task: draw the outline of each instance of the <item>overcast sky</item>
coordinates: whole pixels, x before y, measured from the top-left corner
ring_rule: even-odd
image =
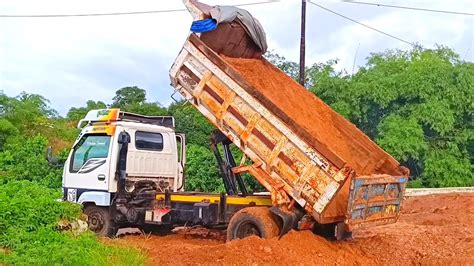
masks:
[[[135,85],[147,90],[148,100],[166,105],[171,102],[170,96],[173,91],[169,84],[168,71],[188,34],[191,18],[188,12],[98,17],[41,18],[0,18],[0,90],[12,97],[22,92],[41,94],[51,101],[51,106],[64,115],[71,106],[83,106],[88,99],[101,100],[110,103],[115,91],[122,87]],[[315,0],[319,4],[400,38],[430,48],[439,43],[452,48],[467,61],[474,61],[474,16],[453,15],[352,4],[339,1]],[[307,63],[324,62],[330,59],[339,58],[338,68],[351,72],[357,49],[356,65],[363,65],[367,56],[371,53],[396,48],[407,50],[410,46],[344,19],[312,5],[308,5],[307,38]],[[0,14],[65,14],[118,12],[177,9],[183,8],[181,0],[87,0],[75,1],[53,0],[0,0]],[[299,52],[299,25],[301,0],[283,0],[279,2],[244,7],[260,20],[266,31],[270,49],[292,60],[297,61]],[[474,13],[474,1],[470,0],[414,0],[366,0],[379,3]],[[226,5],[259,2],[263,0],[213,1],[209,0],[205,3]]]

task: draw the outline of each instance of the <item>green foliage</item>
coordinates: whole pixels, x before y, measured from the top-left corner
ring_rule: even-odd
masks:
[[[401,162],[409,167],[414,178],[422,178],[412,185],[436,186],[472,185],[470,172],[472,168],[473,149],[474,91],[474,64],[460,60],[458,55],[448,48],[438,47],[437,49],[429,50],[419,48],[411,51],[387,51],[383,53],[373,54],[368,58],[368,63],[352,76],[334,70],[334,61],[324,65],[315,65],[310,69],[311,90],[337,111],[353,122],[369,136]],[[450,147],[447,152],[446,147]]]
[[[79,216],[81,212],[81,206],[75,204],[58,202],[55,200],[63,197],[58,190],[46,188],[34,182],[24,180],[22,181],[12,181],[8,183],[0,185],[0,198],[3,199],[0,203],[0,231],[3,235],[7,232],[8,237],[3,237],[0,241],[0,245],[10,247],[15,234],[22,230],[29,232],[36,231],[43,227],[54,229],[59,219],[71,220]],[[12,235],[8,235],[9,231]]]
[[[282,56],[279,55],[273,51],[268,51],[264,56],[268,61],[276,66],[288,75],[295,80],[298,80],[299,76],[299,64],[291,61],[286,60],[286,58]]]
[[[119,108],[124,111],[145,115],[156,116],[161,116],[167,114],[167,110],[161,106],[157,103],[146,102],[146,90],[134,86],[132,87],[125,87],[120,89],[116,91],[116,95],[113,99],[112,107]]]
[[[422,126],[413,118],[406,119],[398,115],[392,114],[381,121],[378,127],[378,132],[377,143],[393,156],[403,161],[406,161],[410,158],[418,160],[422,157],[422,155],[427,148],[427,144],[424,139],[424,134]]]
[[[219,192],[225,192],[224,186],[217,167],[217,163],[215,157],[209,149],[195,144],[191,144],[187,146],[186,180],[185,187],[187,191]]]
[[[424,186],[422,181],[421,178],[419,178],[415,180],[409,180],[407,186],[407,188],[423,188]]]
[[[198,111],[190,104],[185,104],[182,102],[171,104],[168,109],[170,114],[175,118],[176,122],[176,131],[178,132],[185,133],[188,143],[202,146],[203,147],[208,147],[211,135],[216,128]]]
[[[68,121],[57,116],[57,112],[49,107],[49,101],[38,95],[23,93],[16,97],[8,97],[0,92],[0,152],[2,147],[7,142],[7,138],[21,136],[25,138],[33,137],[39,134],[46,137],[54,147],[59,149],[70,146],[72,141],[76,138],[78,132]]]
[[[26,181],[13,181],[6,184],[0,185],[0,220],[0,245],[10,250],[9,254],[0,254],[0,262],[15,265],[108,265],[112,264],[127,265],[144,265],[144,256],[135,250],[118,248],[100,244],[92,233],[81,234],[76,236],[69,233],[62,233],[56,230],[59,219],[71,221],[77,218],[81,212],[81,205],[64,202],[59,202],[55,199],[61,198],[61,193],[53,189],[48,189],[34,182]]]
[[[38,182],[38,183],[50,188],[59,188],[61,185],[61,177],[62,169],[54,168],[49,165],[46,159],[46,154],[47,140],[40,135],[27,139],[20,136],[11,139],[5,146],[3,152],[0,152],[0,174],[0,183],[6,183],[15,180],[26,180]]]
[[[135,86],[131,87],[125,87],[118,90],[117,90],[116,94],[113,98],[113,102],[112,106],[118,108],[125,109],[130,106],[135,105],[139,105],[145,103],[146,99],[146,91],[142,89]]]
[[[71,124],[70,119],[78,119],[80,111],[70,112],[71,116],[68,120],[58,117],[55,111],[50,108],[47,100],[38,95],[32,95],[24,93],[17,97],[12,98],[0,93],[0,264],[27,265],[144,265],[144,256],[140,253],[133,249],[121,248],[100,244],[92,233],[74,235],[57,231],[56,224],[61,219],[71,220],[76,219],[81,211],[81,206],[68,203],[62,203],[55,201],[63,196],[60,192],[62,169],[49,166],[46,157],[46,150],[48,143],[58,148],[68,147],[59,152],[58,157],[64,162],[73,140],[77,137],[77,131],[74,127],[75,123]],[[97,108],[89,102],[87,108]],[[102,106],[100,102],[95,104]]]
[[[85,107],[71,107],[66,116],[69,119],[76,122],[84,118],[88,111],[96,109],[103,109],[107,108],[106,104],[102,101],[98,101],[88,100]]]
[[[51,229],[41,228],[40,230],[32,232],[27,232],[21,231],[15,236],[16,244],[11,252],[7,255],[0,253],[0,262],[13,265],[111,265],[145,265],[145,255],[139,251],[132,248],[118,247],[100,243],[94,234],[90,232],[81,234],[77,236],[66,233],[60,233]]]
[[[7,120],[18,129],[20,133],[29,136],[33,136],[41,132],[50,132],[51,123],[50,118],[54,118],[58,113],[49,107],[49,101],[39,95],[23,93],[14,98],[10,98],[0,93],[0,117]]]
[[[17,135],[19,132],[17,128],[9,121],[6,119],[4,119],[0,118],[0,149],[2,149],[6,141],[9,137]]]
[[[462,154],[454,144],[450,147],[438,149],[432,149],[427,155],[425,162],[425,169],[421,177],[425,185],[429,187],[447,187],[470,186],[474,186],[474,166],[470,162],[466,155]]]

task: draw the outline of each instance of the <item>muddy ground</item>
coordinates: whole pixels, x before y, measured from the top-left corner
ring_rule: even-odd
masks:
[[[267,264],[346,265],[474,265],[474,194],[464,194],[434,195],[409,198],[405,201],[402,216],[396,224],[368,228],[355,231],[353,240],[340,242],[330,241],[306,231],[292,231],[281,239],[264,240],[254,237],[225,243],[224,232],[202,229],[187,231],[181,230],[169,236],[127,235],[111,241],[116,244],[139,247],[147,254],[149,265],[203,265]]]

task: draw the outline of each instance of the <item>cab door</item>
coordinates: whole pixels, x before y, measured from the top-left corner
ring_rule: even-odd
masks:
[[[95,191],[108,191],[110,157],[111,149],[111,136],[104,134],[87,134],[82,137],[73,148],[67,164],[65,168],[64,188],[75,188],[84,191],[94,190]]]
[[[177,183],[178,163],[175,134],[168,130],[149,129],[144,127],[138,129],[134,129],[129,131],[131,138],[131,145],[129,145],[127,160],[127,178],[130,180],[139,180],[144,179],[151,180],[158,184],[161,190],[169,189],[173,191],[177,190]]]

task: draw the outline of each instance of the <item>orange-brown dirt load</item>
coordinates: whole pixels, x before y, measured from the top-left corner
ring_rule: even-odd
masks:
[[[357,176],[376,174],[403,175],[399,170],[399,163],[379,147],[354,125],[332,109],[320,99],[292,79],[276,67],[264,59],[248,59],[224,57],[227,62],[243,77],[256,92],[261,94],[280,109],[283,113],[291,117],[294,121],[287,121],[287,125],[298,133],[300,128],[309,133],[309,138],[304,138],[306,142],[331,161],[331,157],[327,151],[335,154],[355,170]],[[343,216],[346,212],[350,181],[338,192],[335,200],[331,202],[325,213],[325,218]],[[265,106],[279,116],[270,106]],[[265,105],[265,101],[260,101]],[[322,150],[321,146],[326,146]]]
[[[118,244],[139,247],[148,255],[148,265],[246,265],[250,264],[307,265],[474,265],[474,194],[451,194],[449,195],[436,195],[409,198],[405,202],[403,213],[399,221],[394,224],[358,230],[354,232],[354,240],[337,242],[327,240],[308,231],[292,231],[280,239],[263,240],[255,237],[225,243],[222,237],[226,233],[201,228],[199,233],[188,234],[181,231],[164,237],[154,236],[126,236],[110,242]]]
[[[330,151],[334,153],[352,167],[358,175],[368,175],[376,173],[387,174],[398,173],[397,162],[374,143],[362,132],[312,93],[305,89],[276,67],[265,60],[224,57],[226,61],[255,89],[266,97],[287,115],[293,119],[296,125],[287,124],[289,127],[296,126],[304,128],[311,135],[313,139],[328,147]],[[393,166],[379,172],[380,165],[387,160],[392,160]],[[308,143],[318,150],[315,143]]]

